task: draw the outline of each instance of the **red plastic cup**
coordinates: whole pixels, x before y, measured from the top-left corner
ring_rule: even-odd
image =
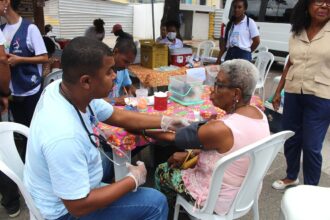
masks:
[[[166,97],[160,97],[154,96],[154,109],[158,111],[163,111],[167,110],[167,105],[168,99],[167,95]]]

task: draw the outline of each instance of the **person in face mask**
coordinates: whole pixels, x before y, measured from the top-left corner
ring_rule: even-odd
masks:
[[[179,25],[175,22],[170,21],[166,23],[167,35],[168,36],[159,43],[167,44],[170,50],[171,49],[183,48],[183,42],[179,39],[177,35],[177,32]]]
[[[114,57],[115,63],[114,70],[117,76],[115,80],[115,84],[113,89],[105,100],[109,102],[110,104],[115,105],[125,105],[124,98],[128,96],[135,96],[135,92],[136,88],[132,84],[132,82],[129,76],[128,69],[127,69],[130,64],[134,62],[137,52],[136,46],[132,40],[128,39],[122,39],[116,42],[114,49]]]

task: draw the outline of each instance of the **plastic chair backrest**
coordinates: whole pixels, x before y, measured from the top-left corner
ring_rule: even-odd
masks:
[[[235,219],[247,214],[253,205],[258,202],[260,188],[264,177],[280,149],[284,144],[284,142],[295,133],[291,131],[283,131],[272,135],[225,156],[217,162],[211,178],[210,189],[209,193],[203,208],[189,214],[200,219],[206,220],[207,219]],[[221,216],[214,214],[214,209],[220,193],[224,172],[229,165],[244,156],[248,156],[250,159],[248,171],[240,188],[228,212],[225,216]],[[185,208],[190,205],[182,204]],[[193,210],[193,208],[189,208],[189,210]]]
[[[61,70],[57,70],[53,72],[52,72],[46,76],[44,80],[43,87],[44,88],[52,82],[58,79],[61,79],[63,74],[63,70],[59,69]]]
[[[215,43],[213,41],[209,40],[205,41],[204,41],[199,44],[197,52],[197,56],[201,58],[206,57],[211,57],[213,51],[215,47]],[[201,53],[203,49],[203,53],[201,55]]]
[[[257,88],[264,87],[264,84],[265,82],[270,69],[274,61],[274,57],[272,53],[264,51],[257,53],[257,58],[255,64],[255,65],[259,71],[259,76],[256,89]]]
[[[252,54],[252,60],[255,60],[256,59],[259,52],[264,52],[262,51],[267,52],[268,52],[268,47],[263,45],[260,45]]]
[[[23,196],[28,207],[30,212],[30,219],[43,220],[43,219],[39,211],[36,207],[32,198],[23,183],[23,178],[24,166],[23,162],[20,157],[15,144],[14,137],[14,132],[21,134],[28,137],[29,132],[29,128],[23,125],[17,123],[11,122],[0,122],[0,170],[7,176],[16,183],[20,191]]]

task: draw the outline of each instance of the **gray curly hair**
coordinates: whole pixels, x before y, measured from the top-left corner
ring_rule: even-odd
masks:
[[[248,103],[254,93],[258,78],[259,72],[257,68],[251,62],[241,59],[235,59],[233,60],[227,61],[220,65],[220,72],[221,70],[228,75],[230,85],[234,87],[240,88],[242,92],[243,102]]]

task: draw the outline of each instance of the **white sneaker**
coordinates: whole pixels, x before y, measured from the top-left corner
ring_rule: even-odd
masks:
[[[294,181],[286,184],[281,180],[277,180],[273,182],[272,186],[273,188],[278,190],[282,190],[288,187],[289,186],[295,186],[299,184],[299,179],[297,179]]]

